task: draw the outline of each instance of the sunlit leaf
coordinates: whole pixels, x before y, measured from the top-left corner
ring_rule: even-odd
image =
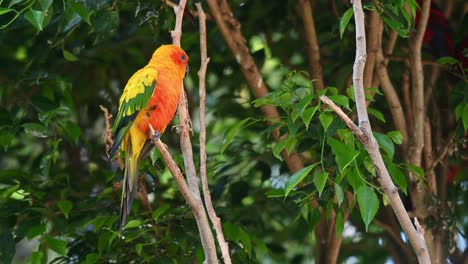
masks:
[[[130,220],[125,226],[124,228],[126,229],[133,228],[141,226],[142,222],[139,220]]]
[[[47,128],[40,124],[36,123],[26,123],[22,125],[26,133],[35,137],[42,138],[46,138],[52,135],[52,134]]]
[[[45,16],[43,11],[36,10],[32,9],[31,9],[25,13],[24,16],[37,30],[42,31],[43,29],[43,25]]]
[[[293,174],[287,181],[284,187],[284,196],[286,197],[308,174],[309,176],[310,171],[316,167],[319,163],[315,163],[315,164],[310,165]]]
[[[80,60],[77,58],[79,57],[77,57],[73,54],[65,50],[62,50],[64,58],[68,61],[72,62]]]
[[[402,144],[403,137],[402,136],[401,132],[399,131],[391,131],[386,134],[394,143],[399,145]]]
[[[228,130],[225,134],[223,144],[220,151],[221,153],[225,153],[224,152],[230,144],[235,136],[237,135],[239,131],[248,121],[252,120],[252,118],[247,118],[239,122]]]
[[[340,37],[341,39],[346,28],[349,23],[349,22],[353,16],[354,12],[353,8],[351,7],[344,13],[340,20],[339,27],[340,35]]]
[[[49,236],[46,240],[47,244],[48,247],[52,250],[58,254],[63,256],[66,255],[67,249],[67,243],[66,241],[50,237]]]

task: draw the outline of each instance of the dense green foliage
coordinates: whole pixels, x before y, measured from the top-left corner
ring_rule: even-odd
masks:
[[[106,157],[103,139],[105,120],[99,105],[105,106],[115,116],[121,91],[131,74],[145,64],[156,47],[171,42],[170,33],[174,23],[173,11],[161,1],[93,1],[12,0],[0,2],[0,235],[0,263],[9,263],[16,254],[15,263],[130,263],[188,263],[195,259],[200,264],[204,259],[194,218],[156,150],[141,166],[146,189],[150,195],[152,211],[136,200],[122,239],[116,234],[121,190],[113,185],[123,177],[117,165]],[[271,1],[267,6],[257,1],[230,1],[254,57],[271,92],[268,96],[256,100],[250,92],[237,63],[212,20],[208,20],[208,53],[211,58],[207,78],[207,148],[210,186],[216,210],[222,221],[234,263],[309,263],[313,258],[316,241],[313,231],[323,215],[327,218],[332,210],[337,213],[335,226],[336,234],[345,234],[340,262],[352,257],[363,263],[384,263],[391,255],[383,228],[371,222],[388,200],[375,182],[376,172],[366,151],[340,119],[320,103],[317,95],[326,94],[349,114],[355,109],[349,78],[354,58],[354,30],[350,12],[341,20],[325,12],[315,13],[327,88],[318,92],[313,89],[314,83],[305,71],[307,64],[300,20],[295,13],[295,1]],[[402,137],[388,121],[391,117],[382,95],[376,88],[368,88],[376,94],[369,109],[378,142],[389,170],[403,197],[409,192],[405,174],[410,170],[423,179],[425,173],[421,168],[404,164],[398,149]],[[193,119],[195,155],[198,160],[198,93],[199,37],[197,24],[185,19],[182,46],[189,54],[191,71],[186,81],[186,89]],[[468,230],[466,203],[466,169],[461,168],[447,198],[452,202],[453,215],[446,215],[446,226],[459,240]],[[466,81],[449,79],[455,86],[448,111],[457,112],[456,141],[463,141],[468,115]],[[391,4],[380,7],[388,29],[393,28],[405,38],[414,27],[402,5]],[[283,149],[296,150],[303,156],[307,167],[291,176],[279,154]],[[261,116],[260,105],[276,105],[283,117],[270,128]],[[170,129],[161,137],[183,169],[176,131]],[[270,134],[275,126],[288,136],[276,144]],[[463,149],[455,151],[450,160],[454,164],[461,164]],[[339,0],[336,7],[342,15],[350,6]],[[399,76],[399,65],[390,65],[389,70],[392,77]],[[397,46],[395,54],[404,55],[404,48]],[[320,209],[310,207],[311,200],[318,202]],[[352,212],[347,222],[343,216],[348,210]],[[325,8],[327,1],[316,1]],[[356,198],[349,201],[348,192]]]

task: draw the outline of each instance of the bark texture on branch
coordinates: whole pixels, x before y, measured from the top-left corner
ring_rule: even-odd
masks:
[[[362,143],[369,154],[372,160],[378,176],[378,180],[384,192],[387,196],[400,224],[407,235],[410,242],[418,258],[419,263],[430,263],[429,253],[423,236],[421,233],[422,228],[418,225],[418,230],[416,230],[408,215],[399,195],[398,190],[394,184],[387,170],[382,157],[379,151],[379,147],[376,140],[373,136],[367,112],[364,91],[363,77],[366,58],[366,42],[364,22],[364,14],[360,0],[354,0],[353,5],[356,30],[356,57],[353,69],[353,80],[359,124],[358,131],[356,131],[356,125],[348,118],[343,118],[348,127],[350,127]],[[325,96],[319,97],[323,102],[331,107],[341,117],[346,116],[337,106]]]
[[[193,159],[192,145],[190,140],[191,124],[185,93],[186,92],[182,92],[178,108],[180,123],[178,129],[180,136],[180,143],[183,156],[188,185],[189,194],[184,195],[194,214],[197,224],[201,240],[205,255],[206,263],[218,263],[216,248],[213,235],[205,209],[202,202],[199,187],[199,183]],[[174,45],[180,46],[180,41],[182,33],[182,20],[186,2],[186,0],[180,0],[179,5],[174,8],[176,15],[176,21],[174,30],[171,33]],[[177,177],[176,180],[180,189],[184,188],[184,192],[186,192],[185,187],[187,185],[184,180],[184,186]],[[179,172],[181,177],[181,172],[174,169],[170,171],[175,178]],[[169,166],[167,162],[171,164],[170,160],[165,160],[167,165]],[[159,151],[163,150],[157,144]],[[184,91],[182,84],[182,90]],[[188,199],[190,196],[190,202]]]
[[[204,12],[200,3],[195,3],[199,16],[200,38],[201,66],[198,73],[199,79],[200,111],[200,133],[199,137],[200,141],[200,174],[202,185],[203,195],[205,204],[208,214],[216,233],[217,240],[221,250],[223,260],[225,264],[231,264],[231,259],[229,253],[229,249],[228,244],[225,240],[223,232],[220,218],[217,216],[213,206],[208,186],[207,172],[206,141],[206,106],[205,102],[206,96],[206,91],[205,80],[208,64],[210,59],[207,54],[206,31],[206,17]]]
[[[229,5],[226,0],[216,1],[218,0],[207,0],[208,5],[212,16],[217,24],[219,29],[223,36],[227,44],[237,61],[243,74],[247,81],[252,92],[256,98],[262,98],[268,93],[268,89],[264,83],[260,73],[250,53],[240,28],[241,27],[239,22],[233,15]],[[292,151],[289,155],[285,149],[281,153],[282,157],[286,162],[289,169],[292,173],[296,172],[304,167],[302,160],[296,151]],[[279,119],[279,113],[275,106],[263,105],[261,109],[270,124]],[[280,134],[279,129],[274,129],[272,133],[276,141],[280,141]]]
[[[320,60],[320,50],[319,46],[316,32],[312,6],[310,0],[299,0],[297,8],[299,14],[302,19],[304,27],[305,38],[307,46],[308,59],[309,63],[309,72],[314,82],[313,84],[315,89],[324,89],[324,84],[322,70],[322,66]]]

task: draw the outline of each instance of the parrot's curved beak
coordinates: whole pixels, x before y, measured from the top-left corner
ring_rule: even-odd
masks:
[[[185,77],[187,77],[189,73],[189,65],[187,64],[186,68]]]

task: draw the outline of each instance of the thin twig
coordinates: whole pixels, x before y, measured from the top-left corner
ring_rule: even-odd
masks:
[[[110,120],[112,117],[107,108],[101,105],[99,105],[100,108],[104,114],[105,122],[105,131],[103,135],[103,140],[106,147],[106,154],[107,158],[111,158],[109,156],[109,151],[111,148],[113,144],[112,134],[110,124]]]
[[[191,207],[195,217],[199,231],[200,236],[206,259],[206,263],[210,264],[218,263],[216,248],[212,231],[210,227],[208,218],[200,196],[199,183],[194,163],[192,145],[190,139],[191,124],[185,92],[182,83],[182,91],[179,103],[178,110],[180,122],[179,127],[181,151],[183,155],[185,169],[187,176],[188,188],[195,202],[195,205]],[[170,32],[173,39],[173,44],[180,47],[180,41],[182,33],[182,20],[186,2],[186,0],[180,0],[179,5],[174,8],[176,16],[176,21],[174,30]]]
[[[206,141],[206,88],[205,81],[208,63],[209,63],[210,59],[207,55],[206,30],[206,16],[200,3],[195,3],[199,16],[200,38],[201,66],[198,73],[199,79],[200,111],[200,133],[199,137],[200,143],[200,174],[205,205],[210,219],[216,232],[216,237],[222,253],[223,260],[225,264],[231,264],[231,259],[229,253],[229,247],[225,240],[220,219],[216,214],[215,210],[214,210],[208,186],[207,172]]]

